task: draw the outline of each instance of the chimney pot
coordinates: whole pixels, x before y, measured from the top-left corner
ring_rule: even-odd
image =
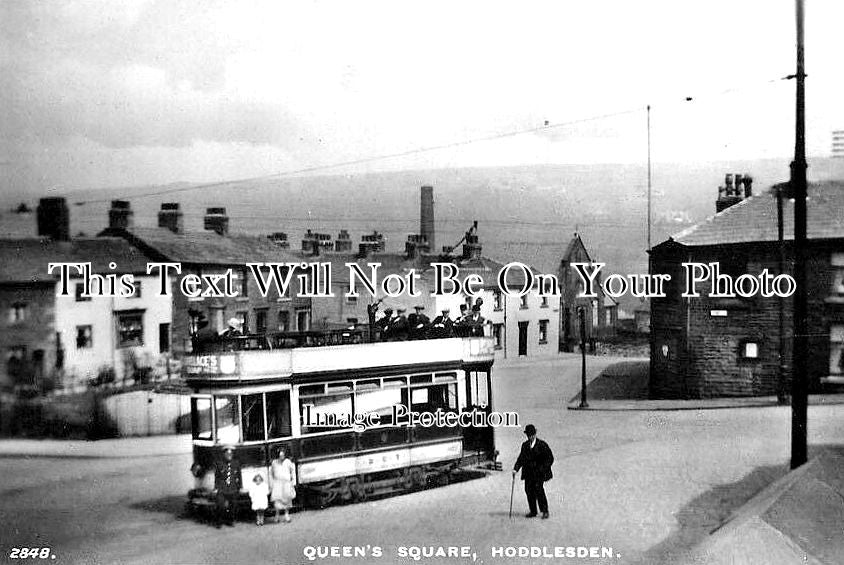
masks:
[[[464,260],[469,259],[477,259],[481,257],[482,249],[482,245],[480,244],[479,237],[476,233],[473,233],[477,226],[477,222],[474,222],[472,230],[466,233],[462,250],[463,252],[462,257]]]

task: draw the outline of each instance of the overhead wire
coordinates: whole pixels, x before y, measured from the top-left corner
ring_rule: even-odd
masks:
[[[599,114],[582,118],[553,123],[547,120],[541,125],[436,145],[414,148],[397,152],[293,169],[274,173],[250,177],[173,187],[167,187],[145,192],[136,193],[121,197],[127,199],[135,199],[194,191],[270,180],[278,178],[292,177],[381,161],[502,139],[533,133],[537,133],[584,123],[628,115],[645,111],[647,106],[655,107],[652,103],[647,105],[643,104],[623,110]],[[793,79],[794,75],[789,75],[743,86],[736,86],[709,94],[705,93],[697,96],[672,97],[656,104],[661,105],[692,102],[710,96],[717,96],[739,92],[748,88]],[[75,205],[82,205],[108,202],[114,198],[95,198],[76,201]],[[258,188],[254,186],[238,186],[240,190]]]

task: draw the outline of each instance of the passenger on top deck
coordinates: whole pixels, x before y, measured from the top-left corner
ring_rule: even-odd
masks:
[[[376,329],[378,332],[382,341],[389,339],[389,329],[391,321],[393,317],[393,308],[386,308],[383,313],[382,317],[376,321]]]
[[[228,320],[228,327],[221,334],[222,337],[227,338],[243,336],[244,335],[243,328],[243,322],[238,318],[234,317]]]
[[[201,354],[208,353],[214,350],[215,346],[218,341],[218,334],[209,327],[209,322],[207,318],[204,314],[200,314],[196,322],[197,331],[192,337],[192,349],[194,354]]]
[[[439,316],[435,317],[430,326],[427,334],[429,338],[435,339],[452,337],[453,333],[453,326],[454,322],[450,319],[450,308],[444,308]]]
[[[422,312],[425,306],[417,305],[413,307],[416,312],[408,316],[408,329],[410,339],[425,339],[430,322],[429,318]]]
[[[472,307],[472,314],[466,322],[466,325],[468,329],[468,336],[475,337],[482,337],[484,334],[483,326],[486,320],[480,315],[480,305],[477,304]]]
[[[403,341],[408,339],[408,320],[404,313],[406,312],[406,308],[402,307],[397,307],[397,314],[390,322],[388,329],[388,339],[392,341]]]

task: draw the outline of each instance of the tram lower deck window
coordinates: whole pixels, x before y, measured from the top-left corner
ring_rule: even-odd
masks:
[[[415,412],[436,412],[438,409],[444,412],[454,411],[458,410],[457,387],[456,383],[446,384],[433,385],[422,387],[413,387],[411,390],[411,410]]]
[[[204,440],[213,440],[212,429],[211,398],[191,398],[192,433],[193,439]]]
[[[244,441],[265,441],[264,432],[263,394],[241,395],[241,402],[243,438]]]
[[[288,437],[292,435],[291,418],[290,393],[286,391],[280,391],[268,392],[266,395],[266,406],[268,437],[270,439]]]
[[[220,443],[236,443],[240,441],[240,428],[238,418],[238,396],[216,396],[215,402],[217,441]]]
[[[369,388],[362,388],[359,386],[356,392],[355,399],[355,412],[358,414],[376,414],[380,417],[378,421],[380,425],[393,425],[393,415],[395,406],[400,405],[408,406],[408,397],[406,388],[391,387],[377,388],[373,387]]]
[[[353,414],[352,401],[352,393],[321,396],[300,397],[299,405],[300,411],[301,433],[306,434],[351,429],[351,427],[338,425]]]

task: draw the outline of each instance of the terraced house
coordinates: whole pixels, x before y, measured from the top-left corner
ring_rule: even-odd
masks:
[[[181,276],[188,274],[202,275],[221,274],[232,268],[237,297],[189,298],[176,285],[178,281],[175,277],[171,280],[172,318],[172,350],[176,356],[191,351],[191,335],[195,332],[197,319],[203,315],[209,320],[212,328],[218,331],[224,330],[229,319],[238,317],[243,323],[245,333],[260,334],[281,331],[305,331],[311,328],[311,299],[296,296],[295,286],[287,296],[280,297],[272,287],[266,297],[261,295],[247,267],[249,263],[283,263],[300,262],[299,258],[266,237],[229,233],[229,219],[224,208],[208,208],[204,217],[204,231],[188,231],[184,229],[183,214],[178,203],[164,203],[158,212],[158,227],[135,227],[130,204],[125,201],[113,201],[109,216],[109,227],[100,236],[121,238],[153,261],[180,263],[182,268]]]
[[[67,207],[63,198],[42,199],[38,216],[38,238],[0,239],[0,288],[0,349],[4,357],[0,369],[0,389],[31,388],[40,390],[84,388],[97,379],[104,382],[144,379],[167,372],[170,348],[172,311],[170,300],[153,292],[154,280],[146,275],[147,256],[121,238],[70,238]],[[66,295],[57,270],[48,274],[49,263],[90,263],[92,272],[119,276],[131,274],[135,280],[132,296],[98,296],[98,282],[91,285],[92,292],[86,296],[80,274],[71,269]]]

